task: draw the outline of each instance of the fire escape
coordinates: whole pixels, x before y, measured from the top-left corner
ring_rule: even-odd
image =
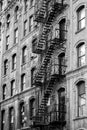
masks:
[[[60,129],[60,127],[65,125],[65,104],[62,104],[60,107],[60,104],[55,106],[55,111],[53,111],[47,112],[47,104],[51,94],[54,88],[53,88],[56,82],[60,79],[65,77],[65,72],[66,66],[64,62],[63,66],[61,63],[61,65],[52,61],[52,56],[56,48],[59,49],[64,48],[64,45],[66,41],[66,32],[68,32],[64,29],[65,30],[60,30],[60,28],[55,28],[53,32],[52,24],[55,19],[64,9],[67,5],[66,6],[65,0],[37,0],[37,2],[35,6],[35,21],[41,24],[41,30],[39,35],[33,37],[32,43],[33,53],[41,54],[44,53],[44,57],[41,64],[39,69],[36,74],[34,78],[34,81],[35,85],[41,87],[41,88],[44,87],[44,92],[42,95],[41,102],[40,100],[39,106],[36,112],[36,114],[32,119],[33,122],[32,127],[38,127],[42,128],[44,126],[48,126],[55,127],[56,124]],[[51,34],[50,38],[48,38],[49,34]],[[64,34],[63,38],[62,36],[61,38],[61,34]],[[47,74],[48,76],[50,78],[47,78]]]

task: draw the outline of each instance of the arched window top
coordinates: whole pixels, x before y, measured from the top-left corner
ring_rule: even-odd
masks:
[[[59,89],[58,92],[64,92],[65,91],[65,87],[64,89],[63,87]]]
[[[20,9],[19,8],[18,4],[15,8],[15,12],[16,12]]]
[[[86,5],[80,5],[80,7],[78,7],[76,11],[78,12],[86,7],[84,6]]]
[[[78,92],[80,95],[82,91],[83,92],[85,93],[85,81],[81,80],[83,81],[80,81],[76,84],[78,88]]]
[[[23,105],[24,105],[24,100],[21,100],[20,102],[20,106]]]
[[[84,80],[80,80],[79,83],[78,81],[76,85],[79,86],[81,84],[85,83],[85,81]]]
[[[29,99],[29,102],[35,101],[35,97],[33,96],[32,95]]]
[[[59,54],[58,57],[64,57],[65,55],[65,53],[63,52]]]
[[[15,9],[15,20],[18,20],[18,18],[19,6],[16,6]]]
[[[26,49],[27,48],[26,44],[25,47],[24,45],[22,49]]]
[[[10,18],[10,14],[7,14],[7,17],[5,18],[9,19]]]
[[[86,43],[84,42],[79,42],[77,46],[77,48],[78,48],[84,44]]]
[[[5,58],[4,63],[8,62],[8,59],[6,59]]]
[[[60,20],[59,23],[59,24],[67,21],[66,20],[65,18],[64,18]]]

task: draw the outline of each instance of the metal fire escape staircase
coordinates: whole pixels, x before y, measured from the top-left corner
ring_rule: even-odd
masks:
[[[39,9],[40,12],[38,17],[40,18],[36,18],[37,23],[38,22],[42,22],[43,16],[45,12],[45,4],[50,4],[49,3],[51,2],[51,8],[48,12],[47,14],[46,21],[44,24],[43,31],[42,29],[42,34],[41,34],[39,42],[37,44],[37,48],[41,49],[39,50],[41,51],[43,47],[43,44],[46,44],[47,36],[47,35],[49,32],[52,25],[52,23],[54,20],[56,16],[59,12],[61,12],[62,9],[64,9],[65,5],[63,5],[63,0],[62,1],[61,5],[59,2],[58,4],[58,0],[48,0],[48,3],[45,1],[47,0],[42,0],[44,1],[44,5],[43,3],[40,11]],[[50,63],[51,56],[53,55],[55,48],[56,45],[60,47],[60,43],[63,43],[63,45],[65,40],[66,42],[65,38],[63,41],[60,41],[60,39],[51,39],[50,41],[50,45],[46,51],[45,57],[44,60],[43,60],[39,70],[35,76],[35,84],[41,87],[41,86],[43,82],[43,77],[47,68],[49,63]],[[42,121],[43,123],[43,116],[45,112],[46,106],[49,98],[53,90],[53,87],[58,77],[55,75],[51,75],[50,80],[47,87],[46,88],[44,94],[42,98],[41,103],[36,113],[36,116],[32,119],[34,119],[34,124],[35,122],[39,125],[40,123],[40,126]]]
[[[50,31],[52,26],[52,22],[53,22],[57,15],[58,14],[60,14],[62,10],[66,7],[66,4],[63,4],[63,0],[61,0],[61,3],[59,3],[59,0],[46,0],[48,1],[44,0],[42,1],[44,2],[41,2],[42,5],[40,9],[39,8],[37,12],[36,10],[35,17],[35,21],[38,22],[42,22],[43,23],[41,27],[41,31],[39,36],[39,40],[37,44],[37,52],[35,53],[43,53],[43,51],[44,51],[46,47],[46,43],[47,35]]]

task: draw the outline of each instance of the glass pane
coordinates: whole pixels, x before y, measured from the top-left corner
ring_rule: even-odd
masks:
[[[81,58],[81,66],[85,65],[85,56],[84,56],[82,57]]]
[[[81,28],[84,28],[85,26],[85,19],[81,20]]]
[[[85,16],[85,9],[82,9],[80,12],[80,19],[84,18]]]
[[[80,46],[79,49],[79,56],[81,56],[85,54],[85,45],[84,44]]]
[[[78,105],[82,106],[85,105],[85,98],[81,98],[80,96],[80,104]]]

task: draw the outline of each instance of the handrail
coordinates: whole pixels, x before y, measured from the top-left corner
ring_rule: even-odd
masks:
[[[65,114],[66,114],[66,105],[65,104],[54,104],[52,108],[53,108],[52,110],[49,110],[47,105],[47,112],[44,112],[43,117],[42,117],[42,115],[37,115],[37,112],[35,117],[33,117],[33,121],[38,122],[38,121],[42,123],[43,122],[43,123],[50,123],[54,121],[65,121]],[[49,106],[49,109],[52,105]],[[55,109],[53,110],[53,109]]]

